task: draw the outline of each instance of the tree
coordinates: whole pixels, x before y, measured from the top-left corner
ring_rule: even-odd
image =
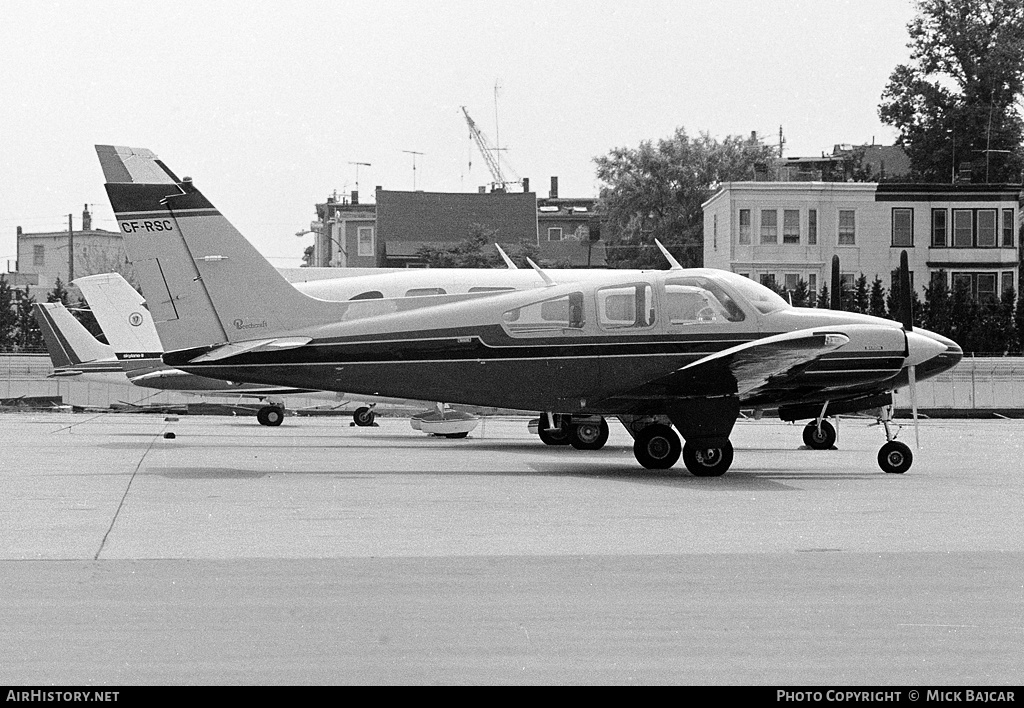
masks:
[[[830,292],[829,294],[828,286],[823,284],[817,299],[816,308],[829,309],[831,305]]]
[[[313,263],[314,254],[315,246],[311,245],[304,250],[302,258],[302,267],[312,267]]]
[[[1024,94],[1024,4],[1017,0],[917,0],[917,15],[908,25],[912,63],[896,66],[883,93],[879,111],[880,119],[900,131],[896,142],[906,150],[916,179],[934,182],[949,182],[956,169],[954,163],[973,162],[985,175],[985,182],[1019,182],[1024,164],[1024,126],[1018,102]]]
[[[763,144],[753,137],[728,136],[721,143],[704,132],[694,139],[679,127],[671,137],[654,142],[645,140],[636,148],[614,148],[608,155],[595,158],[597,177],[603,182],[598,207],[608,226],[609,266],[622,268],[665,267],[665,261],[653,242],[657,238],[685,268],[703,264],[703,211],[701,206],[711,195],[718,182],[753,178],[755,165],[772,161],[774,148]]]
[[[862,272],[855,282],[853,294],[853,311],[865,314],[869,312],[870,306],[870,299],[866,276]]]
[[[42,346],[42,335],[34,316],[33,307],[36,299],[30,295],[30,290],[27,285],[17,301],[14,344],[23,349],[36,348]]]
[[[0,350],[8,349],[14,342],[15,333],[15,329],[17,322],[17,318],[14,306],[14,297],[13,290],[8,283],[3,275],[0,273]]]
[[[58,302],[67,307],[69,306],[69,294],[62,280],[58,277],[55,281],[54,288],[47,295],[47,303],[54,303]]]
[[[885,290],[880,277],[876,273],[876,276],[872,283],[869,299],[869,305],[868,314],[878,317],[885,318],[887,314],[885,304]]]
[[[792,293],[792,305],[798,307],[807,307],[811,306],[810,300],[811,298],[808,283],[802,278],[798,280],[795,290]]]
[[[449,246],[423,246],[417,252],[417,256],[426,262],[429,267],[438,268],[505,268],[506,264],[494,246],[497,230],[487,228],[480,224],[470,224],[470,236],[464,241]],[[538,250],[536,244],[524,243],[503,246],[511,259],[521,267],[530,267],[525,258],[530,258],[536,262]]]
[[[924,326],[935,333],[951,337],[951,296],[946,281],[945,272],[940,271],[941,277],[933,278],[930,284],[925,288],[925,296],[923,318]]]

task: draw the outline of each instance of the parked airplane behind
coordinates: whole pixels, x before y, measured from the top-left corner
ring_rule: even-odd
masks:
[[[588,416],[617,416],[634,437],[634,453],[642,466],[670,468],[680,456],[695,476],[724,474],[733,460],[730,433],[741,408],[775,409],[783,419],[822,419],[824,414],[874,410],[885,425],[888,442],[879,450],[878,462],[886,472],[905,472],[913,458],[909,448],[891,436],[892,389],[945,371],[963,356],[958,346],[946,338],[886,320],[840,312],[793,308],[772,292],[741,276],[721,271],[678,268],[654,272],[573,271],[561,282],[537,269],[546,286],[523,291],[335,302],[309,297],[285,281],[187,179],[179,180],[147,150],[98,146],[107,191],[166,348],[165,362],[175,367],[220,378]],[[549,412],[548,429],[556,427]]]

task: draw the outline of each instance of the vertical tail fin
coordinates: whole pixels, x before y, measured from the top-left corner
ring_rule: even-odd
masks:
[[[114,352],[121,359],[137,357],[158,358],[163,350],[152,318],[141,295],[118,273],[108,273],[76,279],[74,283],[81,291]]]
[[[299,328],[317,325],[342,310],[343,304],[309,298],[295,289],[194,186],[190,178],[179,179],[148,150],[110,146],[96,146],[104,173],[107,193],[123,235],[127,253],[139,275],[144,294],[165,351],[171,351],[286,336]]]
[[[34,315],[42,333],[46,347],[55,370],[67,369],[102,360],[113,361],[114,355],[111,347],[100,342],[60,303],[35,303],[34,308]]]

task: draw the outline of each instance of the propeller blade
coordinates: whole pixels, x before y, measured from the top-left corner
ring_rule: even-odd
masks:
[[[830,309],[835,310],[841,310],[841,286],[840,261],[838,255],[833,255],[832,262],[831,280],[830,287]]]
[[[910,396],[911,400],[912,414],[915,436],[915,447],[920,450],[919,427],[917,401],[916,392],[916,379],[915,366],[912,365],[908,367],[909,387]]]
[[[901,251],[900,261],[899,284],[899,297],[898,310],[901,324],[903,325],[904,330],[909,332],[913,330],[913,313],[912,288],[910,280],[910,275],[907,250]]]

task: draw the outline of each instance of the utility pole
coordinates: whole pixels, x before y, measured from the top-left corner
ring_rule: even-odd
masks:
[[[416,191],[416,155],[423,155],[426,153],[409,150],[402,150],[402,152],[412,154],[413,184],[413,191]]]
[[[70,285],[74,278],[74,242],[72,218],[72,214],[68,214],[68,276],[67,285]]]

